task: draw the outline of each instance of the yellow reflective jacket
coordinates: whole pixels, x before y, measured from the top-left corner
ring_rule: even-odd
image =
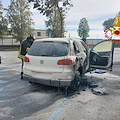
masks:
[[[18,55],[18,58],[23,59],[23,58],[29,50],[30,46],[31,48],[32,43],[27,40],[25,40],[21,43]]]

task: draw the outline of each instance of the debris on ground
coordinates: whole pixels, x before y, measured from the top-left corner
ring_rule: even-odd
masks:
[[[91,89],[92,93],[96,95],[101,95],[99,96],[104,95],[108,95],[108,93],[104,91],[106,90],[104,89]]]
[[[89,73],[95,73],[102,74],[107,72],[102,70],[96,69],[95,69]]]

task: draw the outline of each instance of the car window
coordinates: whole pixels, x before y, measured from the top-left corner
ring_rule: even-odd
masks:
[[[79,47],[77,43],[75,42],[74,41],[73,46],[75,54],[80,53]]]
[[[39,56],[54,56],[52,57],[61,56],[66,56],[68,53],[68,43],[63,43],[49,42],[37,42],[33,43],[33,44],[28,52],[28,55]]]
[[[88,51],[87,47],[84,42],[81,41],[82,47],[85,53],[86,53],[87,55]]]
[[[102,52],[103,50],[103,52],[107,51],[111,51],[112,42],[110,41],[106,41],[102,42],[96,45],[92,50],[96,52]]]

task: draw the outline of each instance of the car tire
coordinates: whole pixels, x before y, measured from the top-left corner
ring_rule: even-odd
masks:
[[[69,96],[68,95],[68,87],[65,87],[65,97]]]
[[[81,80],[82,82],[84,74],[85,69],[84,71],[84,66],[83,66],[81,67],[80,67],[78,71],[79,71]]]
[[[70,89],[75,90],[73,91],[77,91],[80,85],[81,78],[80,75],[79,71],[76,71],[75,73],[75,77],[73,81],[71,83]]]

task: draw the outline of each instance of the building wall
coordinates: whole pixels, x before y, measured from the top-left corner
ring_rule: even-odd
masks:
[[[16,42],[16,39],[10,38],[6,38],[2,41],[0,38],[0,45],[19,45],[20,43],[21,42]]]
[[[19,45],[20,43],[21,42],[16,42],[16,39],[13,39],[12,35],[11,34],[11,29],[8,29],[7,35],[3,41],[0,39],[0,45]],[[34,36],[35,34],[35,39],[49,38],[48,37],[46,33],[46,30],[35,29],[33,32]]]
[[[33,34],[34,34],[36,39],[47,38],[48,38],[47,33],[46,35],[46,30],[43,30],[35,29]]]
[[[12,35],[11,34],[11,29],[8,29],[7,35],[5,39],[2,41],[0,38],[0,45],[20,45],[20,42],[16,42],[16,39],[13,39]],[[49,38],[48,37],[46,33],[46,30],[35,29],[33,32],[34,36],[35,34],[35,39]],[[104,39],[88,39],[87,38],[86,43],[90,45],[94,45],[103,40]]]

